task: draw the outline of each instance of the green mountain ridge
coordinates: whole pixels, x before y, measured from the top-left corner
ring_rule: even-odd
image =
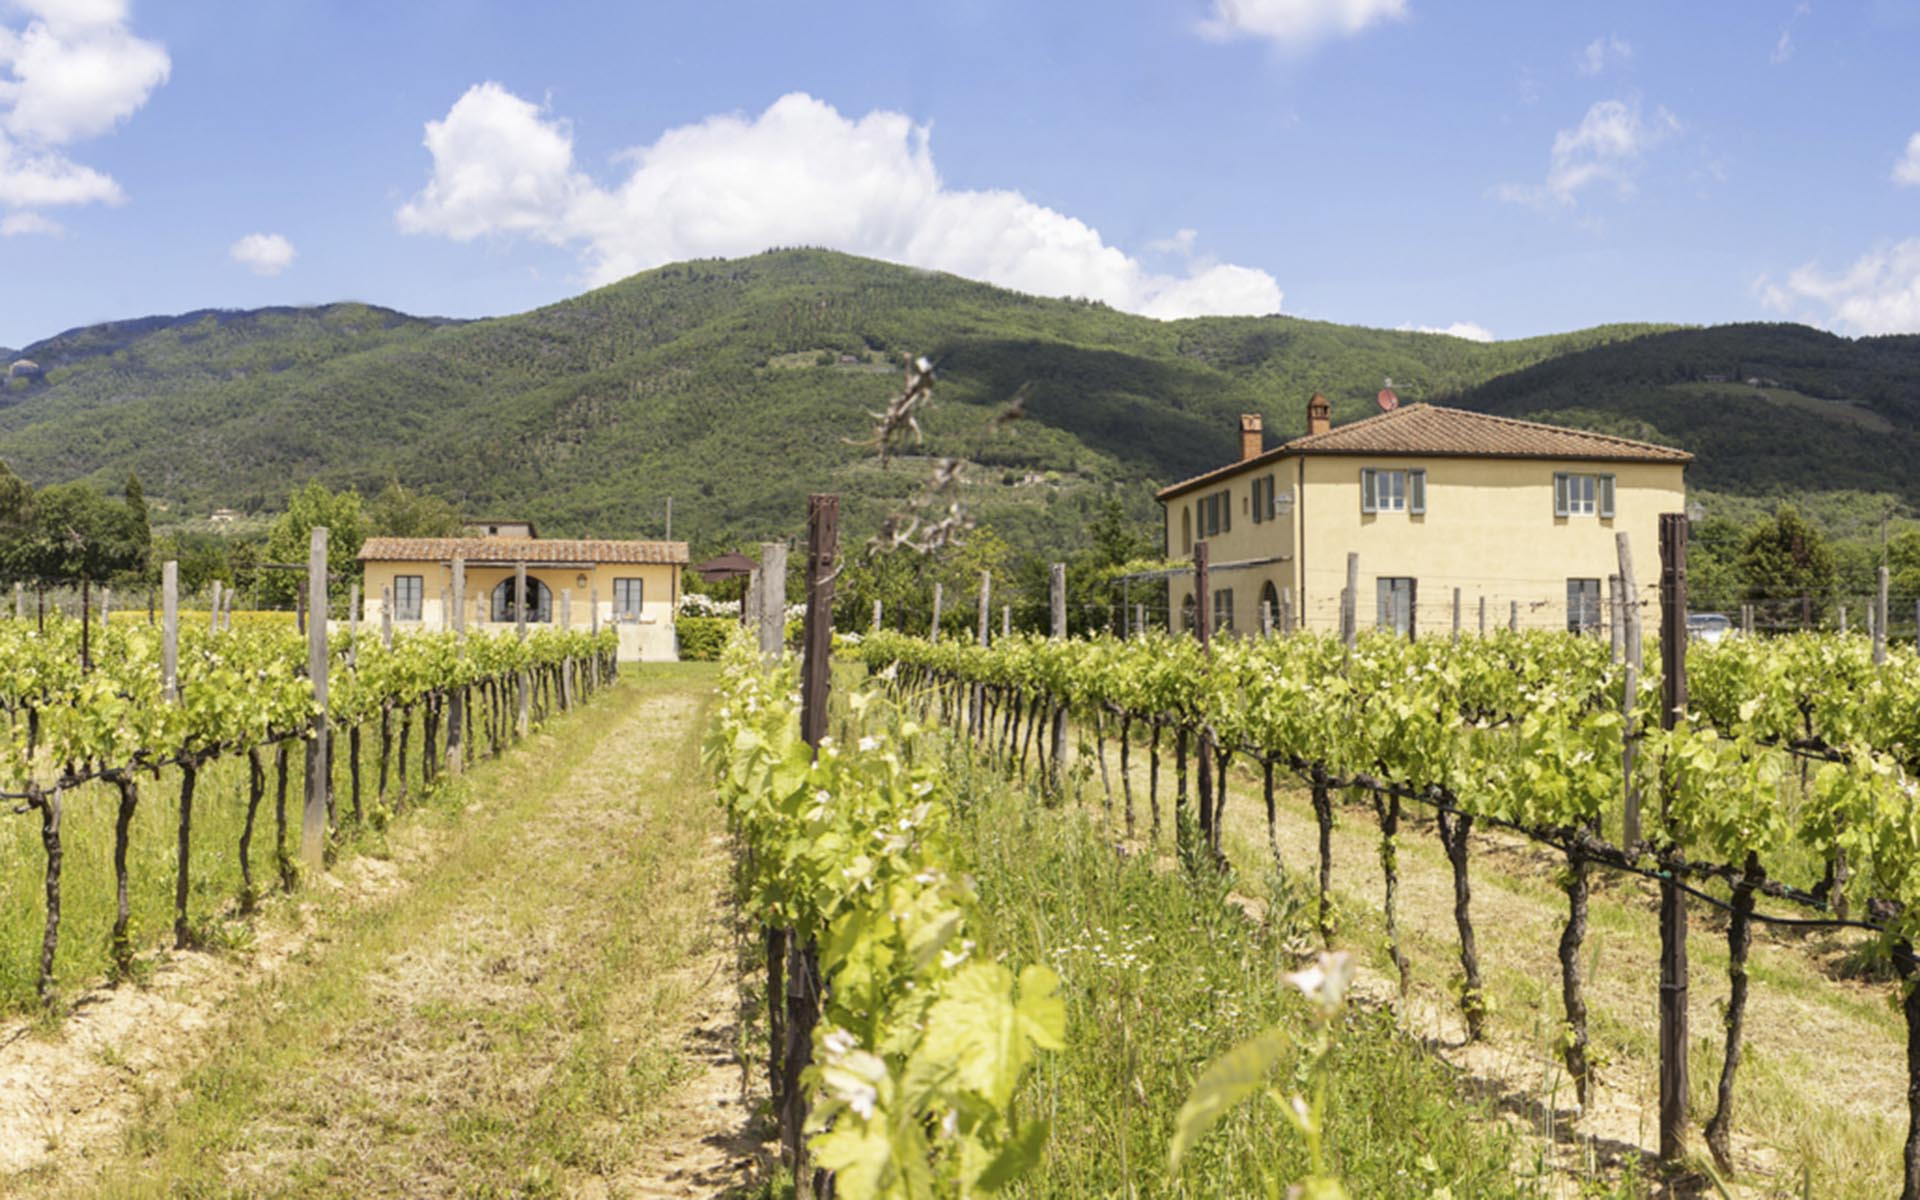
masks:
[[[1405,400],[1430,400],[1677,440],[1701,456],[1694,475],[1708,487],[1759,494],[1789,482],[1808,452],[1850,459],[1826,486],[1909,493],[1914,373],[1920,338],[1852,342],[1798,327],[1617,325],[1499,344],[1274,316],[1153,321],[1094,303],[1033,297],[950,276],[819,250],[782,250],[742,259],[675,263],[528,313],[471,322],[421,318],[362,304],[157,317],[79,328],[24,348],[48,374],[0,388],[0,457],[36,485],[84,477],[112,489],[137,470],[155,507],[178,514],[275,508],[305,478],[372,491],[393,478],[442,495],[470,513],[525,514],[556,535],[659,536],[667,496],[674,497],[674,533],[706,548],[794,531],[808,491],[842,491],[849,537],[863,537],[919,490],[939,456],[965,460],[962,495],[971,512],[1018,548],[1071,545],[1108,496],[1146,520],[1154,486],[1217,466],[1237,453],[1237,414],[1261,411],[1272,441],[1303,429],[1306,398],[1327,393],[1339,422],[1368,414],[1386,376]],[[899,386],[901,356],[925,354],[940,368],[924,443],[883,468],[870,453],[871,416]],[[1764,406],[1670,392],[1730,363],[1781,384]],[[994,419],[1017,394],[1026,417],[997,431]]]

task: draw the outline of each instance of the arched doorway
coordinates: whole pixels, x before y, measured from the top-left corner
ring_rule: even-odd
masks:
[[[551,591],[537,579],[529,576],[526,581],[527,619],[530,623],[549,623],[552,619]],[[491,621],[498,623],[513,623],[517,620],[515,605],[516,580],[510,576],[493,590],[491,602]]]
[[[1260,595],[1260,599],[1266,619],[1270,623],[1267,632],[1278,631],[1281,627],[1281,610],[1278,589],[1270,579],[1264,585]]]

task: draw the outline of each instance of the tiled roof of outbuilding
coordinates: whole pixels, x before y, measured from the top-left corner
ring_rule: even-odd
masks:
[[[376,537],[365,540],[358,556],[361,561],[446,562],[458,555],[468,562],[589,563],[683,565],[690,561],[686,542],[500,538],[404,538]]]

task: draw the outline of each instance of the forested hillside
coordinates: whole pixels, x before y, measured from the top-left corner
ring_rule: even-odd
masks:
[[[658,535],[666,496],[675,497],[675,534],[705,546],[789,527],[806,492],[832,486],[849,494],[849,522],[857,533],[926,476],[926,457],[875,468],[857,443],[898,378],[901,354],[928,354],[941,373],[924,453],[967,458],[971,503],[1017,546],[1074,541],[1095,504],[1114,494],[1145,518],[1151,485],[1212,467],[1235,452],[1237,413],[1261,410],[1276,437],[1302,428],[1306,396],[1324,390],[1341,420],[1367,413],[1385,376],[1408,398],[1438,398],[1565,353],[1652,332],[1655,326],[1622,326],[1488,345],[1443,336],[1347,327],[1280,316],[1159,322],[1088,303],[1030,297],[948,276],[820,251],[778,251],[747,259],[674,264],[524,315],[456,324],[355,304],[143,319],[75,330],[24,349],[47,373],[45,382],[12,381],[0,395],[0,457],[34,484],[86,477],[111,488],[137,470],[163,520],[225,506],[250,511],[280,506],[291,485],[310,477],[371,492],[392,477],[443,495],[470,512],[527,514],[555,533]],[[1024,388],[1026,419],[996,436],[986,422]]]
[[[1690,487],[1733,497],[1795,499],[1820,512],[1822,494],[1874,493],[1908,506],[1920,498],[1916,470],[1920,461],[1920,336],[1897,336],[1851,340],[1799,325],[1751,324],[1664,332],[1624,342],[1581,349],[1466,389],[1452,401],[1465,407],[1584,426],[1686,447],[1697,456],[1688,474]],[[1876,522],[1885,505],[1860,499],[1861,516]]]

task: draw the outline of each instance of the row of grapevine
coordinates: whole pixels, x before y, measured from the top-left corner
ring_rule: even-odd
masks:
[[[1461,959],[1460,1003],[1473,1037],[1480,1034],[1486,1008],[1471,913],[1469,838],[1476,825],[1506,828],[1557,848],[1566,858],[1567,919],[1561,943],[1564,1059],[1584,1104],[1592,1079],[1580,969],[1591,868],[1602,867],[1670,878],[1697,896],[1729,908],[1730,1000],[1718,1104],[1705,1135],[1725,1167],[1753,921],[1778,919],[1756,909],[1762,896],[1812,908],[1818,921],[1877,929],[1904,979],[1910,1042],[1920,1051],[1920,1003],[1912,944],[1920,918],[1920,810],[1913,781],[1920,713],[1920,660],[1902,652],[1876,668],[1863,639],[1824,635],[1689,648],[1690,706],[1671,730],[1661,729],[1658,671],[1640,679],[1628,704],[1625,673],[1602,642],[1562,634],[1502,634],[1461,641],[1364,636],[1354,645],[1315,636],[1200,643],[1173,636],[1062,642],[1015,636],[988,647],[881,633],[862,642],[865,664],[1023,768],[1030,744],[1045,756],[1046,729],[1070,713],[1101,747],[1117,722],[1126,823],[1134,827],[1133,779],[1125,766],[1138,732],[1147,735],[1151,816],[1158,828],[1161,735],[1170,733],[1176,762],[1175,824],[1190,860],[1216,855],[1230,764],[1239,757],[1260,767],[1271,830],[1277,769],[1307,782],[1321,833],[1321,913],[1326,913],[1333,802],[1344,793],[1365,804],[1380,827],[1389,951],[1406,979],[1395,923],[1395,845],[1404,804],[1430,807],[1453,874]],[[1920,1073],[1915,1076],[1907,1161],[1907,1196],[1920,1194]],[[1641,840],[1610,839],[1630,789],[1647,803]],[[1205,769],[1190,802],[1187,763],[1196,753]],[[1732,898],[1723,901],[1702,885],[1722,882]],[[1059,778],[1059,762],[1042,765],[1045,778]]]
[[[239,846],[244,910],[256,901],[249,856],[256,816],[267,791],[266,753],[272,752],[275,776],[275,858],[284,887],[294,887],[301,867],[285,850],[288,746],[311,738],[320,708],[307,669],[307,639],[288,628],[243,625],[232,630],[191,629],[180,635],[173,686],[164,678],[165,636],[156,627],[127,621],[84,631],[79,621],[56,617],[37,623],[0,621],[0,763],[16,813],[38,812],[45,858],[46,917],[39,972],[41,997],[50,998],[61,931],[62,814],[66,799],[91,783],[110,785],[119,796],[114,857],[119,909],[109,937],[115,963],[123,969],[131,959],[126,851],[142,783],[171,768],[179,775],[178,851],[175,884],[175,943],[184,947],[194,938],[188,907],[194,793],[201,773],[216,760],[244,758],[248,767],[248,808]],[[377,725],[380,739],[375,809],[384,811],[395,754],[404,769],[415,724],[422,729],[421,777],[430,782],[445,768],[458,769],[475,754],[475,724],[493,752],[526,728],[522,713],[567,707],[615,672],[614,635],[544,629],[528,637],[413,633],[386,640],[351,631],[330,639],[328,729],[345,733],[352,821],[367,817],[362,790],[362,730]],[[331,777],[335,739],[329,736],[326,772]],[[329,825],[337,822],[329,792]]]
[[[923,740],[943,733],[907,719],[870,689],[849,700],[850,743],[824,738],[817,752],[802,736],[795,668],[765,665],[743,637],[729,647],[707,752],[739,851],[738,889],[743,907],[768,930],[769,1079],[785,1135],[813,1134],[809,1147],[840,1195],[863,1198],[998,1194],[1038,1159],[1047,1133],[1046,1121],[1016,1113],[1015,1091],[1039,1052],[1064,1046],[1065,1010],[1053,971],[1035,964],[1015,973],[983,954],[967,933],[977,900],[950,847],[948,786]],[[787,997],[802,998],[799,1020],[813,1025],[796,1054],[782,1022],[797,1019]],[[813,1182],[803,1169],[800,1194]]]

